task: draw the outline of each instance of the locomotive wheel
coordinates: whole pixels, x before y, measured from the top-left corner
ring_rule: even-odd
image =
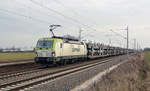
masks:
[[[66,64],[66,60],[62,60],[56,63],[58,66],[62,66]]]
[[[62,60],[61,64],[62,62],[62,65],[66,65],[66,60]]]

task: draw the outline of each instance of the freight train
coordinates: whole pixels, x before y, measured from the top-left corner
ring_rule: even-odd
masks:
[[[54,36],[50,38],[41,38],[39,39],[35,48],[36,57],[35,57],[34,61],[39,64],[48,66],[50,64],[64,64],[68,62],[73,62],[79,60],[84,60],[96,58],[101,57],[106,57],[111,56],[122,55],[127,53],[127,50],[123,48],[108,46],[102,44],[89,42],[82,42],[77,39],[70,38],[64,37],[58,37]]]

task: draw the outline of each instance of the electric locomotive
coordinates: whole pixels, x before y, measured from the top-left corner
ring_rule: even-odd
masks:
[[[36,63],[44,64],[45,65],[58,63],[59,64],[64,64],[68,61],[72,61],[80,59],[85,59],[87,56],[87,51],[86,44],[82,42],[80,42],[77,40],[69,38],[59,37],[54,36],[51,38],[40,38],[37,43],[35,50],[36,55],[35,60]]]

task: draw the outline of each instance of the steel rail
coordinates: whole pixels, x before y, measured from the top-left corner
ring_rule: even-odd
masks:
[[[17,72],[3,75],[0,75],[0,80],[4,80],[12,77],[16,77],[28,74],[33,73],[37,73],[43,71],[45,71],[51,69],[51,68],[44,70],[46,69],[40,69],[37,68],[27,71],[22,70]],[[103,60],[101,61],[105,60],[109,58],[102,58],[101,60]],[[57,68],[59,67],[55,67],[52,69]],[[73,65],[79,64],[77,63]],[[91,63],[90,61],[89,64]],[[116,55],[115,57],[117,57]],[[113,58],[112,56],[111,58]],[[67,66],[69,66],[68,64]],[[96,61],[96,60],[95,59],[95,61]],[[88,63],[87,62],[87,64],[88,64]],[[83,66],[84,66],[84,65],[83,64]]]
[[[77,66],[70,68],[61,70],[51,73],[49,73],[42,75],[30,78],[17,81],[10,83],[8,83],[0,85],[0,90],[3,91],[14,91],[26,88],[27,87],[35,85],[40,83],[43,82],[50,80],[55,79],[59,77],[60,77],[76,72],[89,68],[90,68],[97,65],[105,63],[112,61],[111,59],[113,58],[108,58],[110,59],[106,59],[102,61],[98,61],[98,62],[96,61],[95,63],[86,65],[85,66],[81,65],[77,67]]]

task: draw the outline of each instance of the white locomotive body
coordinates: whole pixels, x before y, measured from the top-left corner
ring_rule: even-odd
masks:
[[[38,40],[37,45],[35,49],[36,54],[35,61],[37,63],[43,64],[56,63],[65,63],[66,61],[81,59],[85,59],[87,56],[87,49],[85,44],[81,42],[75,41],[69,41],[57,38],[42,38]]]

